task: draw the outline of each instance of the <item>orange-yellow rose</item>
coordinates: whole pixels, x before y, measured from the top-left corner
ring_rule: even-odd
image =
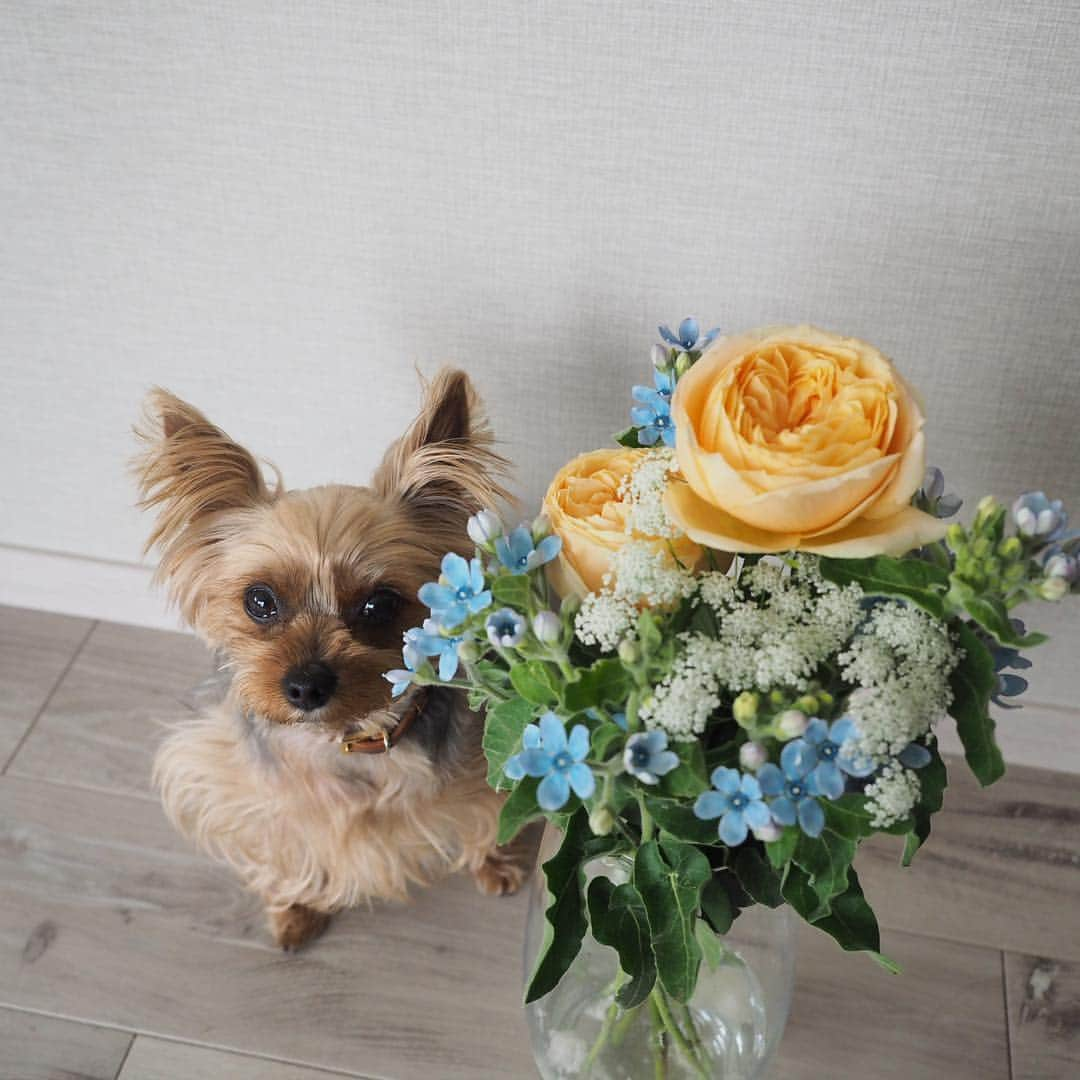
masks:
[[[597,450],[575,457],[556,474],[545,497],[543,506],[553,532],[563,540],[559,557],[549,568],[550,580],[560,594],[581,596],[602,589],[606,575],[611,574],[611,560],[616,551],[631,538],[639,541],[647,538],[638,533],[628,534],[627,525],[630,507],[623,497],[623,484],[650,451],[641,449],[614,448]],[[680,561],[689,566],[695,565],[702,553],[698,545],[681,536],[673,540],[656,538],[656,544],[665,548],[670,543]]]
[[[678,383],[672,406],[680,468],[685,480],[669,485],[665,504],[668,514],[694,541],[729,552],[764,552],[797,549],[840,557],[898,555],[943,536],[945,523],[908,505],[924,474],[924,419],[918,402],[884,355],[867,343],[806,326],[767,329],[716,342]]]

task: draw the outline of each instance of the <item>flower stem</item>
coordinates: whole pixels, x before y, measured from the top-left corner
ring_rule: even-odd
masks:
[[[652,1029],[649,1040],[652,1051],[654,1068],[654,1080],[667,1080],[666,1046],[664,1036],[664,1026],[654,995],[651,995],[649,1000]]]
[[[654,1004],[658,1016],[665,1030],[690,1064],[696,1074],[704,1080],[709,1080],[709,1073],[703,1066],[694,1048],[687,1039],[672,1016],[668,1004],[666,993],[660,987],[655,987],[650,996]]]
[[[643,794],[639,792],[637,796],[640,810],[641,822],[641,840],[643,844],[653,839],[655,828],[653,820],[646,808]]]

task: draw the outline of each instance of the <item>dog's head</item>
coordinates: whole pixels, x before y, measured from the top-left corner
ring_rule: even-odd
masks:
[[[329,486],[293,491],[268,486],[254,457],[190,405],[161,389],[148,396],[144,423],[136,430],[147,446],[136,466],[143,506],[157,511],[156,523],[146,547],[160,549],[159,575],[186,620],[228,660],[234,690],[244,708],[281,724],[309,720],[340,728],[387,703],[390,690],[381,673],[399,664],[403,631],[421,621],[425,612],[415,596],[421,584],[438,576],[442,554],[466,544],[467,515],[505,495],[496,480],[506,463],[491,451],[492,440],[467,375],[447,368],[427,385],[421,412],[405,434],[389,448],[369,487]]]

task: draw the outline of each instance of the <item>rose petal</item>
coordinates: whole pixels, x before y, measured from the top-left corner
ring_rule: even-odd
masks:
[[[752,527],[705,501],[686,483],[672,481],[665,494],[664,505],[670,519],[693,540],[708,547],[727,552],[777,552],[793,549],[799,545],[798,535],[767,531]]]
[[[948,522],[936,518],[912,507],[906,507],[890,517],[875,519],[864,516],[843,529],[817,538],[807,539],[797,545],[800,549],[808,552],[840,558],[863,558],[881,554],[898,556],[942,538],[948,527]]]

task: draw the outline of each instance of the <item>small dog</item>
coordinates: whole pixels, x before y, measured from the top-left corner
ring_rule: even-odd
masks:
[[[268,487],[256,459],[195,409],[163,389],[150,393],[139,435],[147,445],[136,466],[143,506],[159,513],[146,550],[160,549],[159,575],[186,620],[223,658],[232,678],[225,702],[174,729],[157,754],[153,775],[174,826],[208,852],[233,867],[266,904],[271,932],[279,946],[292,950],[321,933],[333,912],[369,899],[404,899],[411,885],[422,886],[465,866],[488,895],[515,892],[528,873],[531,852],[522,840],[500,848],[495,842],[501,798],[486,785],[481,719],[468,710],[459,691],[417,688],[392,703],[383,671],[399,665],[402,634],[425,614],[415,595],[423,582],[437,578],[443,553],[465,548],[467,515],[505,495],[497,480],[507,464],[491,450],[493,439],[466,374],[444,368],[427,386],[421,412],[404,436],[390,447],[368,487],[328,486],[296,491]]]

